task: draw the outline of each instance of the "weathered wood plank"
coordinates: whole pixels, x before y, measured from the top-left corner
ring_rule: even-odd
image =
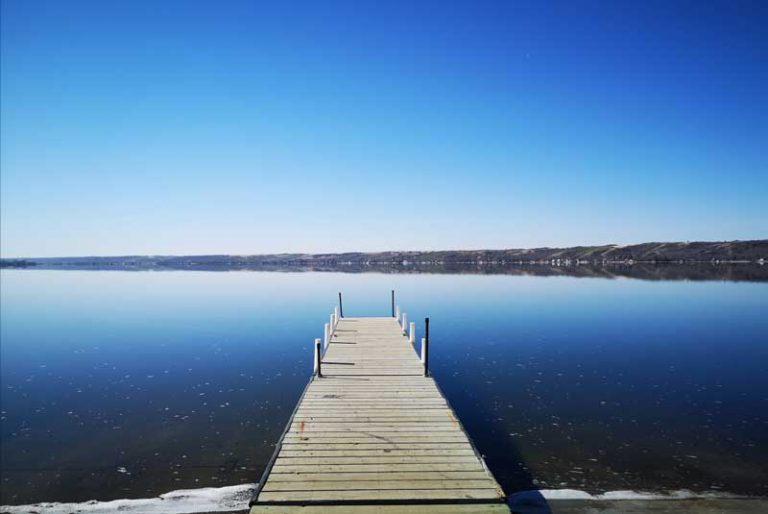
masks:
[[[438,437],[421,434],[397,434],[381,435],[359,434],[317,433],[311,436],[299,438],[286,436],[283,446],[291,446],[311,448],[324,445],[335,444],[351,448],[361,444],[377,444],[390,446],[401,444],[436,444],[442,447],[458,444],[469,444],[461,433],[443,433]]]
[[[446,450],[473,449],[470,445],[463,441],[459,441],[440,443],[427,442],[419,443],[391,443],[382,441],[378,443],[330,443],[322,444],[290,443],[283,443],[283,451],[345,450]]]
[[[445,400],[441,398],[430,397],[426,398],[380,398],[373,402],[368,398],[339,398],[336,393],[324,393],[321,398],[313,398],[305,397],[301,403],[308,406],[315,405],[343,405],[348,404],[352,405],[357,404],[382,406],[390,404],[409,405],[433,404],[442,405],[446,405]]]
[[[332,410],[355,411],[366,411],[371,410],[376,411],[388,409],[397,409],[412,410],[416,408],[439,410],[446,412],[450,412],[447,408],[446,404],[435,401],[419,402],[395,401],[378,403],[375,398],[371,398],[364,401],[355,402],[349,401],[343,401],[323,400],[312,402],[307,401],[298,409],[302,411]]]
[[[360,417],[350,416],[346,417],[326,416],[297,416],[294,421],[301,422],[309,422],[317,424],[326,423],[386,423],[414,422],[423,423],[438,423],[445,420],[445,416],[405,415],[394,416],[380,415],[370,415],[366,417]]]
[[[474,456],[474,452],[471,447],[467,446],[466,448],[452,449],[438,449],[434,448],[418,449],[407,448],[403,449],[367,449],[349,448],[329,450],[320,449],[304,450],[296,450],[287,448],[283,448],[280,454],[280,458],[286,458],[299,457],[303,458],[316,457],[331,457],[358,456],[362,457],[379,456],[402,456],[406,457],[411,456]]]
[[[379,489],[342,491],[283,491],[262,492],[258,498],[263,501],[285,501],[289,502],[304,501],[364,500],[412,500],[417,499],[421,500],[436,499],[468,499],[499,500],[504,498],[498,490],[490,488],[482,489],[451,489],[447,490],[435,489],[380,490]]]
[[[417,392],[397,390],[371,391],[349,391],[341,389],[337,391],[316,391],[309,389],[304,397],[309,398],[329,399],[327,398],[366,398],[385,399],[389,398],[404,399],[431,398],[436,399],[440,397],[438,391],[423,391]]]
[[[416,408],[394,407],[375,409],[377,408],[352,407],[344,409],[329,406],[326,408],[302,408],[297,411],[295,419],[299,417],[315,418],[336,417],[356,417],[360,416],[379,417],[412,417],[416,416],[429,417],[438,417],[443,420],[448,416],[445,409],[438,406]]]
[[[382,418],[411,418],[415,417],[422,418],[436,418],[441,420],[450,419],[450,415],[446,409],[425,407],[421,409],[414,409],[398,408],[361,410],[351,409],[335,409],[331,406],[326,409],[299,409],[294,419],[305,418],[319,419],[328,418],[357,418],[361,417]]]
[[[352,423],[313,423],[309,422],[302,426],[302,421],[292,425],[292,427],[289,432],[298,434],[310,432],[390,432],[401,433],[424,432],[459,432],[460,430],[456,425],[449,423],[403,423],[375,424],[370,422]]]
[[[304,458],[300,457],[286,457],[278,456],[274,466],[283,465],[299,465],[310,464],[314,465],[347,464],[398,464],[421,463],[444,463],[465,464],[467,469],[472,469],[478,461],[474,455],[447,456],[427,455],[410,455],[398,456],[374,455],[372,456],[344,456],[308,457]]]
[[[329,398],[317,399],[312,399],[306,397],[299,409],[304,410],[313,410],[333,408],[337,408],[347,410],[379,410],[391,408],[428,408],[449,411],[444,400],[437,398],[432,398],[410,399],[406,398],[378,399],[373,397],[358,399]]]
[[[447,505],[443,504],[413,505],[329,505],[315,506],[309,505],[300,506],[254,505],[251,509],[250,514],[509,514],[509,509],[503,503],[484,503],[482,504],[459,504]]]
[[[270,482],[295,482],[316,481],[320,482],[351,481],[368,481],[373,479],[390,481],[399,480],[413,481],[418,480],[488,480],[488,474],[483,471],[423,471],[419,472],[372,472],[368,473],[354,472],[346,472],[328,473],[320,472],[298,473],[276,473],[270,476]]]
[[[305,422],[301,420],[296,420],[292,425],[291,430],[311,430],[317,428],[324,430],[353,428],[357,429],[364,428],[368,428],[372,430],[388,430],[403,431],[403,429],[414,428],[421,430],[427,428],[434,428],[437,430],[448,428],[454,428],[458,429],[456,422],[447,418],[423,423],[416,421],[400,421],[391,423],[371,421],[357,422],[326,422],[322,423],[318,422]]]
[[[353,414],[341,414],[331,413],[326,415],[322,414],[302,414],[293,418],[296,423],[316,423],[422,423],[441,423],[447,420],[444,414],[425,414],[414,412],[410,414],[401,412],[399,413],[376,413],[360,414],[358,417]]]
[[[391,480],[387,478],[378,480],[330,481],[302,481],[280,482],[270,481],[262,490],[266,492],[277,491],[342,491],[365,490],[395,490],[428,489],[436,490],[443,489],[449,490],[476,489],[494,489],[493,481],[486,477],[479,479],[465,479],[453,480],[449,479],[429,480]]]
[[[457,441],[466,442],[466,438],[460,430],[433,433],[429,432],[375,432],[361,431],[286,433],[285,443],[298,443],[317,444],[334,441],[340,444],[360,442],[378,442],[394,444],[400,442],[453,442]]]
[[[459,462],[382,463],[375,464],[371,463],[363,464],[359,462],[351,464],[297,464],[293,461],[281,461],[277,460],[269,478],[277,474],[311,472],[332,474],[346,472],[362,473],[403,472],[411,471],[415,472],[438,471],[474,471],[483,470],[480,464],[468,466],[465,461]]]
[[[424,391],[437,392],[437,388],[433,386],[420,385],[416,384],[389,384],[385,385],[367,384],[339,384],[337,385],[332,385],[312,387],[309,390],[313,392],[321,391],[326,392],[334,392],[338,391],[345,392],[373,392],[402,391]]]

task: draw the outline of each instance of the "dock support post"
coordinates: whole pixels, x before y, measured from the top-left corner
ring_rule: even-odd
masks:
[[[391,292],[391,309],[392,317],[395,317],[395,292],[393,289]]]
[[[330,325],[329,338],[333,338],[332,337],[335,331],[336,323],[336,317],[334,312],[330,316]]]
[[[335,308],[334,306],[335,322],[337,325],[340,317],[339,308],[337,305]],[[333,326],[334,330],[335,330],[335,325]]]
[[[332,324],[326,323],[324,326],[324,349],[327,349],[330,342],[331,332],[331,328]]]
[[[422,358],[424,365],[424,375],[425,377],[429,376],[429,363],[428,365],[429,357],[429,350],[428,352],[429,344],[429,318],[425,318],[425,337],[422,341]]]
[[[402,314],[402,319],[401,326],[404,335],[407,334],[407,330],[408,326],[407,321],[408,317],[406,312]]]
[[[400,321],[400,309],[399,305],[395,307],[395,317],[398,322]]]
[[[409,341],[411,344],[415,344],[416,338],[415,333],[416,335],[416,326],[415,322],[411,322],[409,328]]]
[[[342,293],[340,292],[338,293],[339,301],[339,308],[340,318],[343,318],[343,310],[342,297]]]
[[[319,379],[322,375],[321,374],[321,341],[318,337],[315,341],[314,364],[314,372]]]

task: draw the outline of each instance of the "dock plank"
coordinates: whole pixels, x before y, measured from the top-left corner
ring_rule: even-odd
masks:
[[[469,499],[492,500],[500,498],[497,490],[492,488],[483,488],[481,489],[454,489],[450,490],[438,489],[409,489],[391,490],[385,489],[351,490],[307,491],[280,491],[262,492],[259,497],[260,501],[272,502],[276,501],[289,502],[318,502],[360,500],[378,501],[385,500],[432,500]]]
[[[251,510],[251,514],[509,514],[509,510],[505,505],[497,503],[484,503],[482,504],[461,504],[449,505],[441,504],[421,505],[417,504],[407,505],[320,505],[292,506],[270,505],[254,505]]]

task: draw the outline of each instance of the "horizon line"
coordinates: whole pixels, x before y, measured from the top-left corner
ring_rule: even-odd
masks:
[[[572,246],[552,246],[492,248],[421,250],[390,250],[356,251],[304,252],[277,252],[255,253],[216,253],[182,254],[163,253],[153,254],[134,254],[130,253],[103,255],[73,255],[65,256],[61,255],[44,257],[23,256],[6,257],[0,254],[0,259],[7,260],[40,259],[94,258],[160,257],[200,257],[223,256],[256,257],[281,255],[292,256],[314,256],[356,254],[410,253],[468,252],[484,252],[545,250],[564,250],[589,247],[594,248],[602,248],[613,247],[622,248],[652,244],[665,245],[676,244],[676,245],[732,243],[768,243],[768,238],[763,239],[752,239],[681,241],[649,241],[627,244],[610,243],[602,244],[587,244]]]

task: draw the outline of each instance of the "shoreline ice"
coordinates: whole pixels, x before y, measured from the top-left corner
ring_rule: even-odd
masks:
[[[247,509],[247,505],[256,484],[243,484],[218,488],[181,489],[169,492],[154,498],[136,499],[122,499],[107,501],[98,501],[94,500],[77,503],[42,502],[33,504],[12,506],[8,505],[0,506],[0,512],[12,514],[59,514],[82,513],[94,514],[129,513],[164,514],[190,514],[206,512],[226,512]],[[567,489],[544,489],[538,491],[547,500],[671,500],[698,499],[735,499],[748,497],[715,491],[699,492],[683,490],[655,493],[626,490],[610,491],[594,495],[581,490]]]
[[[169,492],[154,498],[136,499],[122,499],[107,501],[99,501],[93,500],[77,503],[42,502],[33,504],[13,506],[0,506],[0,513],[21,514],[37,513],[44,514],[63,514],[78,513],[101,514],[116,513],[177,514],[188,514],[206,512],[225,512],[246,509],[252,492],[255,488],[255,483],[215,488],[183,489]]]
[[[745,499],[751,497],[716,491],[695,492],[685,489],[658,493],[627,490],[608,491],[600,494],[591,494],[584,491],[571,489],[544,489],[538,491],[547,500],[637,500],[675,500],[698,499]]]

